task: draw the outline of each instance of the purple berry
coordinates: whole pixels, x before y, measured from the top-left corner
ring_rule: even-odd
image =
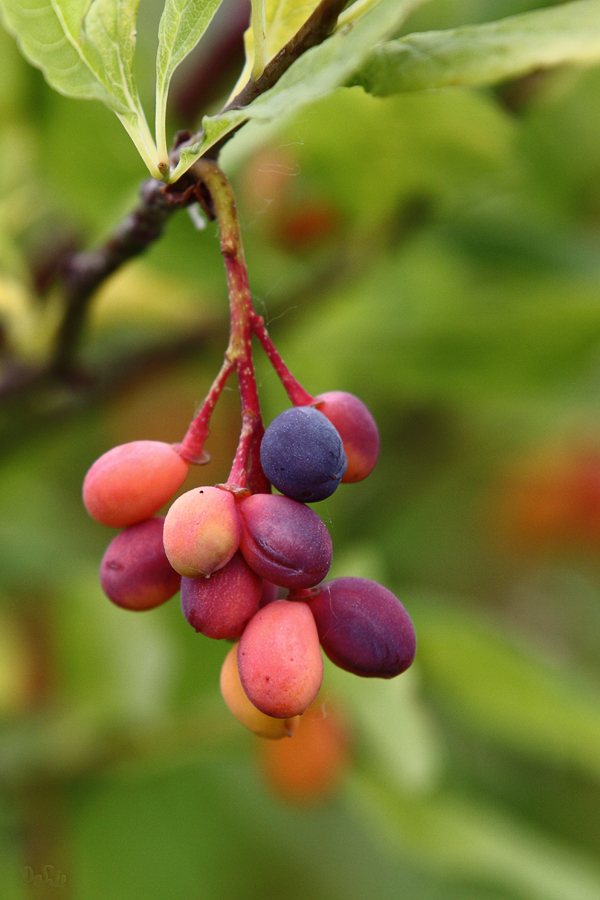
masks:
[[[416,650],[416,637],[412,622],[405,608],[393,593],[378,583],[366,579],[353,577],[342,577],[323,584],[318,595],[307,602],[315,618],[321,644],[328,657],[341,668],[361,676],[391,678],[405,671],[412,663]]]
[[[291,588],[303,588],[315,586],[327,575],[331,564],[333,550],[330,536],[326,527],[320,518],[310,507],[286,497],[269,494],[255,494],[242,501],[237,508],[242,526],[241,550],[247,562],[261,577],[282,587]]]

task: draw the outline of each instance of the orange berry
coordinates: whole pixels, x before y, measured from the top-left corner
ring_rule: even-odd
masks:
[[[349,751],[347,730],[339,714],[330,703],[316,703],[302,716],[291,740],[275,744],[260,744],[259,759],[266,779],[273,789],[284,798],[293,802],[306,803],[319,801],[333,792],[349,762]]]
[[[83,487],[83,502],[89,514],[101,524],[117,528],[126,527],[151,517],[169,500],[182,484],[188,472],[188,464],[171,445],[163,442],[141,440],[116,446],[97,459],[85,476]]]

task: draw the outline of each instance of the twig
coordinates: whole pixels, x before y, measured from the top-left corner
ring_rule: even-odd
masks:
[[[159,343],[153,343],[141,350],[128,355],[108,358],[94,371],[88,372],[68,390],[58,390],[56,379],[49,377],[47,370],[33,370],[23,374],[20,383],[15,382],[13,392],[7,386],[1,406],[0,427],[0,459],[15,450],[26,440],[42,430],[56,425],[131,386],[154,372],[170,366],[188,357],[197,357],[199,350],[210,347],[216,337],[225,340],[226,332],[225,317],[203,323],[195,328],[188,328],[185,334],[174,335]]]
[[[150,179],[143,183],[140,191],[141,201],[134,211],[118,224],[113,233],[104,244],[96,250],[73,254],[62,276],[65,289],[65,313],[57,336],[54,355],[50,368],[50,374],[63,379],[72,374],[72,364],[82,333],[90,301],[99,286],[126,261],[144,252],[163,232],[165,225],[175,209],[192,202],[187,192],[177,194],[166,191],[163,183]]]
[[[296,60],[308,50],[320,44],[332,33],[340,13],[346,5],[347,0],[321,0],[321,2],[298,31],[266,66],[261,76],[255,82],[251,79],[239,93],[221,110],[221,114],[231,110],[241,109],[247,106],[260,95],[272,88]],[[224,146],[245,123],[228,133],[203,155],[208,158],[216,159]],[[196,143],[202,139],[203,132],[201,131],[189,137],[181,146],[186,146]]]

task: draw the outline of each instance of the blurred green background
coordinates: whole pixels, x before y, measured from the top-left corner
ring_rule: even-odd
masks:
[[[177,599],[144,615],[123,612],[104,599],[97,580],[98,563],[112,533],[88,519],[80,502],[80,483],[92,460],[116,443],[145,438],[179,441],[218,369],[228,334],[225,284],[214,224],[199,232],[184,211],[173,218],[162,241],[106,284],[95,304],[81,358],[92,373],[131,358],[118,382],[98,395],[69,389],[5,396],[0,412],[0,896],[127,900],[163,898],[321,900],[598,900],[600,888],[600,70],[547,71],[486,92],[451,89],[377,100],[347,88],[277,127],[247,127],[222,156],[237,192],[253,295],[285,360],[310,392],[344,389],[360,395],[378,419],[382,440],[381,460],[371,477],[317,506],[335,541],[332,574],[371,577],[393,589],[414,617],[420,647],[414,668],[393,682],[360,679],[326,665],[325,690],[351,736],[351,758],[333,791],[300,804],[277,792],[264,774],[260,743],[228,715],[217,686],[227,646],[196,635],[182,618]],[[117,120],[99,104],[70,101],[52,92],[0,31],[0,301],[2,376],[8,382],[18,360],[33,364],[46,354],[60,302],[56,284],[39,280],[53,254],[97,242],[133,204],[144,169]],[[407,23],[406,31],[480,22],[546,5],[524,0],[434,0]],[[214,461],[184,486],[225,480],[237,442],[239,407],[231,389],[217,406],[208,446]],[[266,421],[287,406],[284,392],[258,349],[257,367]],[[150,65],[152,47],[141,22],[142,65]],[[47,867],[57,886],[25,883]],[[158,4],[141,5],[151,22]]]

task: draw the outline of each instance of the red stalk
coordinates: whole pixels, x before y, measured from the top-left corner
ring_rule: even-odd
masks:
[[[252,335],[256,335],[294,405],[299,406],[312,404],[314,399],[291,374],[271,340],[261,318],[255,312],[250,291],[234,195],[229,181],[214,161],[202,158],[194,165],[194,171],[201,181],[203,189],[200,198],[208,213],[217,219],[220,235],[220,247],[225,263],[230,309],[230,337],[223,365],[204,402],[178,449],[183,457],[193,463],[201,464],[210,460],[203,448],[208,432],[209,420],[216,403],[230,375],[235,370],[238,380],[242,411],[242,425],[239,442],[227,484],[232,488],[248,488],[254,492],[268,492],[271,488],[260,467],[259,447],[264,429],[260,409],[252,353]]]

